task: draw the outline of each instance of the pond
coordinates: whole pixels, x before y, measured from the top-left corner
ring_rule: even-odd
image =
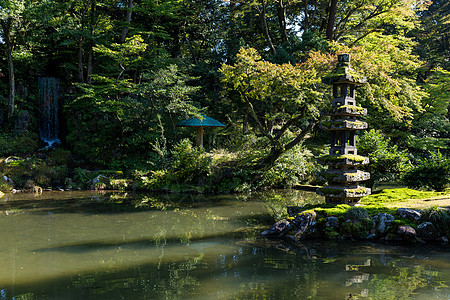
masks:
[[[241,195],[214,196],[172,195],[158,196],[87,192],[45,192],[41,195],[23,194],[8,195],[0,199],[0,299],[406,299],[450,299],[450,254],[446,246],[414,246],[410,247],[365,243],[306,242],[296,247],[279,242],[266,240],[260,237],[260,224],[270,223],[275,215],[281,215],[287,204],[301,204],[305,201],[320,201],[314,193],[292,190],[285,190]]]

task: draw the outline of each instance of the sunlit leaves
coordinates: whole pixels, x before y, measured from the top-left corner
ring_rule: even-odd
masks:
[[[176,65],[171,65],[166,68],[157,71],[152,74],[145,75],[145,81],[139,86],[138,93],[141,102],[145,105],[152,108],[154,112],[161,113],[167,113],[179,115],[185,117],[198,113],[198,109],[191,100],[191,96],[200,88],[187,85],[187,81],[193,79],[183,74]]]

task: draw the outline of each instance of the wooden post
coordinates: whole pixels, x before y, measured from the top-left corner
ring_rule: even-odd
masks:
[[[203,145],[203,127],[199,126],[201,127],[198,127],[198,136],[197,145],[198,147],[202,147]]]

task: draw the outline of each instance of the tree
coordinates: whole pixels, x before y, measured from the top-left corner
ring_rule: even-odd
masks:
[[[114,43],[110,44],[109,47],[102,45],[97,46],[99,47],[94,47],[94,52],[98,53],[107,57],[113,60],[115,64],[115,68],[117,71],[115,83],[117,85],[121,79],[125,71],[132,67],[136,67],[136,66],[142,59],[142,55],[145,51],[148,45],[144,43],[143,38],[139,35],[135,35],[125,39],[122,44]]]
[[[271,152],[257,163],[256,168],[261,169],[270,168],[280,155],[302,142],[317,124],[319,120],[319,110],[324,101],[319,74],[312,64],[303,64],[295,66],[288,64],[274,64],[263,60],[254,48],[246,49],[242,48],[236,58],[236,62],[233,66],[225,64],[221,67],[220,71],[223,75],[224,90],[228,93],[235,91],[239,93],[240,99],[247,107],[254,124],[261,135],[268,139]],[[292,132],[294,134],[289,137],[288,132]]]
[[[421,159],[418,164],[414,166],[405,173],[402,177],[402,181],[408,186],[414,188],[429,188],[433,189],[437,191],[443,191],[447,187],[450,182],[450,159],[446,157],[439,152],[435,153],[430,151],[429,157]]]
[[[23,15],[26,8],[25,0],[0,0],[0,15],[1,35],[6,47],[6,53],[8,68],[9,92],[7,117],[10,119],[14,113],[15,107],[15,74],[13,58],[13,51],[18,42],[19,34],[24,20]]]
[[[349,47],[336,42],[332,43],[332,49],[339,53],[350,53],[352,57],[352,67],[360,77],[366,77],[368,83],[361,86],[357,92],[357,102],[362,106],[368,108],[367,122],[376,129],[380,129],[387,134],[393,134],[393,131],[408,132],[411,128],[415,112],[422,112],[421,100],[428,94],[416,82],[417,75],[421,64],[417,57],[411,54],[412,46],[410,40],[400,36],[383,35],[378,33],[372,33],[363,40],[357,46]],[[317,53],[319,60],[326,60],[322,65],[333,67],[335,60],[332,56],[322,53]],[[397,138],[394,143],[398,142]]]
[[[379,182],[386,181],[391,181],[395,179],[398,179],[401,174],[409,168],[407,152],[399,150],[397,145],[392,145],[389,138],[385,138],[380,131],[372,129],[370,131],[366,131],[358,140],[357,145],[359,155],[365,156],[369,157],[370,163],[367,170],[370,172],[370,180],[368,180],[366,185],[371,188]]]
[[[412,125],[411,134],[408,144],[410,151],[419,151],[423,154],[429,151],[434,151],[439,150],[445,153],[450,153],[450,72],[438,67],[431,70],[421,86],[428,92],[427,96],[423,98],[422,103],[423,111],[415,113]]]
[[[68,1],[57,2],[58,6],[58,11],[54,11],[55,15],[51,22],[56,31],[55,35],[60,42],[60,47],[76,51],[76,59],[77,81],[83,83],[91,83],[94,65],[94,47],[102,42],[106,36],[110,34],[112,29],[111,24],[112,22],[109,10],[114,7],[116,1],[110,0],[91,0],[87,1],[73,0]],[[72,61],[71,57],[68,61]]]
[[[417,39],[418,43],[415,48],[415,52],[420,56],[422,60],[427,62],[426,72],[436,67],[440,67],[450,72],[450,5],[448,1],[444,0],[437,0],[432,2],[428,9],[421,11],[418,13],[421,26],[414,29],[411,34]],[[425,80],[427,74],[425,71]]]

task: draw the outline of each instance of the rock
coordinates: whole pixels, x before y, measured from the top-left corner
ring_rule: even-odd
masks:
[[[89,182],[89,188],[95,190],[101,190],[106,189],[108,181],[108,178],[104,175],[98,175]]]
[[[398,215],[402,218],[406,218],[411,220],[415,222],[418,222],[420,219],[422,215],[421,211],[409,209],[407,208],[399,208],[396,213]]]
[[[397,232],[398,236],[402,238],[402,239],[406,239],[406,240],[415,238],[416,236],[416,231],[410,226],[402,225],[404,226],[399,226]]]
[[[384,213],[380,213],[375,216],[372,219],[373,224],[374,232],[377,235],[382,235],[386,232],[387,228],[395,218],[393,215]]]
[[[98,175],[98,176],[92,179],[92,184],[96,184],[100,182],[101,182],[102,177],[104,179],[108,178],[106,176],[102,175]]]
[[[330,227],[335,229],[339,228],[339,221],[337,217],[330,216],[325,219],[325,225],[327,228],[331,228]]]
[[[417,228],[417,235],[421,238],[426,241],[430,241],[434,240],[438,238],[438,233],[436,227],[430,222],[423,222],[425,223],[421,223]]]
[[[18,161],[22,159],[19,158],[14,156],[11,156],[5,159],[5,163],[9,163],[14,161]]]
[[[366,238],[368,240],[374,240],[376,237],[375,233],[373,233],[369,234]]]
[[[27,180],[24,185],[25,190],[26,189],[30,189],[30,190],[34,188],[35,186],[34,182],[31,180]]]
[[[291,225],[289,221],[285,219],[284,219],[277,222],[271,227],[267,230],[261,233],[263,237],[272,238],[278,238],[282,236],[291,229]]]
[[[299,206],[287,206],[287,212],[290,217],[293,217],[297,215],[303,208]]]
[[[315,221],[316,216],[315,213],[308,212],[306,213],[302,213],[298,215],[297,216],[292,222],[291,225],[295,232],[293,236],[294,236],[294,240],[297,241],[305,237],[302,236],[306,233],[306,232],[311,224]]]
[[[448,244],[449,242],[448,238],[444,236],[442,236],[438,238],[437,237],[436,242],[443,244]]]
[[[7,182],[9,185],[14,186],[14,183],[12,179],[6,176],[3,176],[3,180]]]

